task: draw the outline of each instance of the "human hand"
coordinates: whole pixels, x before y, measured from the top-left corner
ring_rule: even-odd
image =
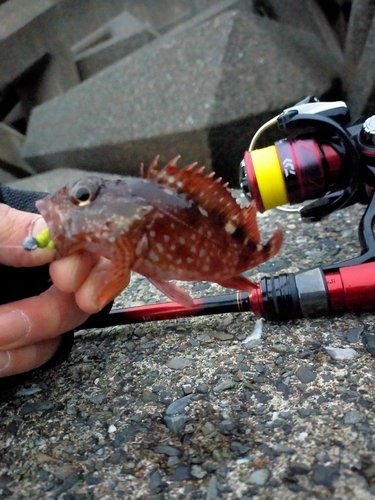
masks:
[[[90,303],[90,294],[98,279],[94,271],[100,263],[85,252],[71,257],[53,263],[54,273],[58,283],[60,280],[66,289],[66,282],[69,281],[71,290],[67,292],[58,288],[54,285],[40,295],[0,305],[0,378],[28,371],[43,365],[54,355],[60,344],[62,334],[82,324],[88,317],[90,312],[96,312],[95,305]],[[25,251],[21,246],[22,239],[31,234],[36,235],[47,226],[40,215],[18,211],[0,203],[0,264],[16,267],[26,267],[41,266],[54,260],[54,251],[50,249],[41,249],[31,252]],[[81,307],[78,306],[74,292],[78,293]],[[69,274],[69,280],[61,276],[65,273]],[[78,291],[83,287],[83,293]]]

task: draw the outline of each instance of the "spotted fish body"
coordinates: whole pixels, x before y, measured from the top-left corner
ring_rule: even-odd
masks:
[[[211,281],[231,289],[248,290],[255,285],[241,274],[265,261],[277,254],[282,242],[282,234],[279,228],[264,247],[260,242],[260,236],[256,220],[255,203],[241,209],[225,185],[211,174],[207,176],[193,164],[178,170],[177,157],[160,170],[155,159],[143,178],[126,177],[106,179],[96,176],[91,176],[61,190],[57,193],[37,202],[37,208],[45,219],[56,247],[58,257],[68,255],[83,249],[108,258],[112,264],[110,276],[98,294],[101,303],[121,292],[128,282],[130,272],[134,271],[144,276],[170,299],[187,306],[192,305],[192,300],[188,294],[168,280],[196,281]]]

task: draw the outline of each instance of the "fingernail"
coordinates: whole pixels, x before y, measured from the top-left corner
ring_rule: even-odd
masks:
[[[0,315],[0,349],[8,349],[16,346],[20,341],[25,339],[30,333],[31,329],[30,321],[26,314],[22,311],[11,311]]]
[[[1,372],[8,368],[11,358],[9,351],[0,351],[0,372]]]
[[[46,223],[42,216],[40,216],[32,222],[31,235],[35,237],[39,235],[41,232],[47,228],[47,224]]]

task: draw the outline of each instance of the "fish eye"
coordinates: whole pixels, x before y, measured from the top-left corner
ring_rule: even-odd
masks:
[[[92,192],[88,187],[84,186],[82,186],[77,189],[72,195],[72,201],[79,206],[84,206],[89,204],[92,200],[93,196]]]

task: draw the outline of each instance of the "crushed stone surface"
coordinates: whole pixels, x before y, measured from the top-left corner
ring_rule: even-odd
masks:
[[[237,313],[87,330],[78,333],[73,351],[68,361],[60,367],[28,376],[16,387],[1,391],[0,410],[0,499],[127,499],[148,498],[156,500],[198,499],[261,500],[274,498],[296,500],[347,499],[368,500],[375,495],[375,423],[374,402],[375,362],[363,341],[364,332],[375,332],[374,314],[347,314],[340,317],[323,317],[278,323],[265,321],[260,325],[252,313]],[[265,241],[278,224],[284,229],[285,240],[282,251],[271,261],[248,273],[255,282],[268,273],[295,272],[346,259],[359,253],[357,228],[363,207],[355,206],[333,214],[325,221],[313,224],[302,224],[297,214],[274,211],[259,216],[259,222]],[[116,301],[116,306],[123,307],[165,300],[144,278],[134,276],[130,285]],[[184,288],[194,296],[226,293],[218,285],[207,283],[183,283]],[[342,359],[327,352],[326,348],[355,350],[356,356]],[[257,342],[243,343],[258,327]]]

